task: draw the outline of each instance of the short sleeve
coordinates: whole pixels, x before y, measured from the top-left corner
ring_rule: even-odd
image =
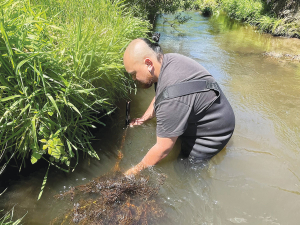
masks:
[[[191,111],[191,107],[187,104],[178,100],[179,98],[174,98],[176,99],[171,99],[162,101],[155,109],[157,121],[157,136],[160,137],[176,137],[182,135],[187,127],[188,121],[189,116]]]

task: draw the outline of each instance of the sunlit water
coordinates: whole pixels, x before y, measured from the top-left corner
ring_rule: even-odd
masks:
[[[161,34],[161,45],[165,53],[176,52],[193,58],[210,71],[216,79],[232,105],[236,116],[236,128],[234,134],[227,147],[223,150],[206,165],[191,165],[178,158],[179,142],[167,158],[154,167],[152,171],[144,171],[152,176],[158,173],[166,174],[167,178],[159,193],[161,203],[167,214],[167,218],[158,224],[300,224],[300,114],[300,63],[266,57],[262,53],[273,51],[286,54],[300,54],[300,41],[296,39],[277,38],[256,32],[250,27],[237,24],[222,16],[215,18],[206,18],[194,12],[188,12],[192,19],[187,23],[178,27],[177,31],[162,23],[162,18],[158,22],[156,28]],[[18,217],[28,212],[24,220],[25,224],[47,224],[69,206],[53,200],[53,195],[66,191],[72,186],[83,184],[96,177],[110,171],[117,160],[117,153],[124,133],[125,107],[124,103],[108,128],[97,135],[98,139],[94,144],[102,160],[88,159],[82,160],[74,173],[66,174],[51,168],[48,181],[41,200],[36,202],[45,170],[36,171],[11,181],[7,191],[1,198],[0,208],[8,209],[15,205],[15,211]],[[141,126],[128,129],[124,146],[122,150],[124,156],[120,165],[124,171],[139,162],[156,141],[155,119]],[[131,110],[131,117],[138,117],[143,114],[154,95],[154,89],[138,90],[137,95],[132,97]]]

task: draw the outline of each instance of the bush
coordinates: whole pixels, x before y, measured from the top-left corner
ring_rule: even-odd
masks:
[[[219,0],[221,1],[223,10],[228,13],[229,16],[238,20],[251,22],[255,22],[260,16],[263,10],[263,5],[261,1],[259,0]]]
[[[194,3],[194,7],[195,9],[200,11],[204,16],[209,16],[213,14],[218,11],[218,6],[219,6],[216,0],[195,0]]]

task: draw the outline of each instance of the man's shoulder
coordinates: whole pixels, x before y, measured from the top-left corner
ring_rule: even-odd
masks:
[[[182,59],[185,59],[192,60],[192,59],[184,55],[177,53],[168,53],[164,54],[164,59],[166,56],[167,60],[174,59],[180,59],[178,60]]]

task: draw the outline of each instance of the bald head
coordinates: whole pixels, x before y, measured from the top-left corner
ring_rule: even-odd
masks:
[[[125,51],[124,56],[124,60],[127,59],[135,63],[141,63],[146,58],[153,58],[153,59],[157,58],[155,51],[149,47],[149,45],[142,39],[135,39],[129,44]]]
[[[133,79],[138,80],[140,83],[145,84],[145,87],[149,87],[155,82],[157,82],[158,77],[160,73],[160,70],[163,57],[161,50],[159,45],[151,42],[147,39],[134,39],[128,46],[125,51],[123,59],[124,65],[127,72],[132,75]]]

